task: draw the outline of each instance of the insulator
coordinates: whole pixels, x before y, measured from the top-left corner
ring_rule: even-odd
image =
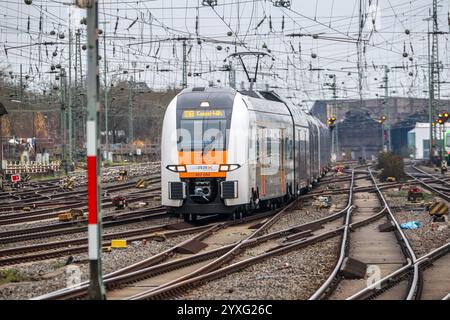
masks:
[[[317,54],[315,53],[311,53],[311,57],[314,59],[317,58]]]
[[[58,63],[56,66],[57,69],[61,69],[61,64]]]
[[[118,18],[117,16],[114,30],[114,33],[115,35],[118,27],[119,17]]]
[[[84,43],[82,46],[82,50],[86,50],[87,48],[87,47]]]
[[[199,18],[197,14],[196,18],[195,27],[196,33],[198,36],[199,26]]]
[[[272,20],[270,15],[269,17],[269,28],[272,33]]]
[[[52,53],[53,57],[56,57],[57,55],[57,51],[55,51]]]
[[[232,36],[233,35],[232,31],[228,31],[227,34],[227,36]]]
[[[215,48],[219,51],[223,50],[222,49],[222,46],[220,45],[219,45]]]
[[[30,5],[32,4],[32,0],[24,0],[25,4]]]
[[[64,33],[61,33],[58,35],[59,39],[64,39],[65,37]]]
[[[285,25],[285,18],[283,14],[282,19],[282,31],[284,31]]]
[[[265,20],[267,18],[266,15],[265,15],[263,19],[258,23],[255,29],[258,29]]]
[[[133,27],[136,22],[138,21],[138,16],[129,26],[127,29],[128,30],[132,27]]]
[[[406,29],[405,32],[406,35],[409,35],[410,34],[410,30],[408,29]]]
[[[52,36],[56,34],[55,30],[51,30],[53,31],[50,31],[50,35],[52,35]]]
[[[30,28],[30,16],[28,16],[27,25],[27,31],[29,34]]]

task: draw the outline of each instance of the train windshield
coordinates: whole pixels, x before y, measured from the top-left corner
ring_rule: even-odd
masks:
[[[179,151],[220,151],[225,150],[227,121],[226,119],[181,119],[178,131],[178,138],[177,143]]]

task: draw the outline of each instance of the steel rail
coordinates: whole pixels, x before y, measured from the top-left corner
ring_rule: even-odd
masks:
[[[346,255],[346,250],[349,228],[350,218],[353,208],[352,201],[353,203],[353,193],[355,172],[352,169],[351,178],[352,176],[351,184],[349,190],[349,196],[348,203],[346,209],[345,223],[343,227],[343,233],[339,258],[337,263],[335,267],[328,278],[322,285],[308,300],[315,300],[319,299],[330,286],[336,277],[340,270]]]
[[[389,217],[396,229],[396,236],[402,246],[406,249],[407,256],[407,264],[390,274],[356,293],[346,299],[347,300],[354,300],[371,294],[372,292],[380,290],[383,284],[391,282],[393,278],[401,276],[409,272],[412,267],[413,269],[413,278],[410,284],[406,300],[412,300],[417,289],[419,278],[419,269],[417,263],[418,260],[406,236],[400,227],[400,226],[380,189],[373,176],[372,170],[370,174],[378,191],[378,195],[386,208]]]

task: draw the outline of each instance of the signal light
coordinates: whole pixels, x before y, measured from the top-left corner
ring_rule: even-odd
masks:
[[[331,127],[334,126],[334,122],[338,119],[334,116],[330,116],[332,117],[328,117],[328,121],[327,121],[329,126]]]
[[[384,114],[381,118],[382,120],[386,120],[386,116]]]
[[[380,124],[383,124],[384,122],[387,118],[385,115],[384,115],[380,116],[380,118],[376,121]]]
[[[439,124],[443,124],[448,120],[450,116],[449,112],[445,111],[438,113],[438,119],[435,121]]]

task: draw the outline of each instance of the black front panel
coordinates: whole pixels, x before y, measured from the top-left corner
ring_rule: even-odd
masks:
[[[236,187],[237,189],[237,182],[235,181],[226,181],[221,184],[222,188],[222,198],[225,199],[231,199],[236,198],[237,192]]]
[[[184,199],[184,183],[180,182],[170,182],[169,185],[170,195],[170,199],[176,200],[180,200]]]

